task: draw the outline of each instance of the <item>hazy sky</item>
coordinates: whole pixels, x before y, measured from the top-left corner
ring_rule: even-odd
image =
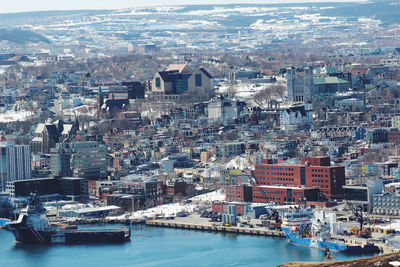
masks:
[[[239,3],[254,3],[258,4],[277,3],[309,2],[349,2],[350,0],[294,0],[151,0],[153,1],[147,0],[0,0],[0,13],[31,11],[54,10],[62,10],[85,9],[117,9],[141,6],[164,5],[198,4],[216,4]],[[357,1],[359,0],[352,0]]]

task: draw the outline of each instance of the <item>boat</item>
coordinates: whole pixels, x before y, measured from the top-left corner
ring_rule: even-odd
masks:
[[[11,222],[11,220],[9,219],[4,218],[0,218],[0,229],[6,228],[6,224],[9,222]]]
[[[292,208],[283,212],[281,229],[282,229],[287,239],[293,244],[313,248],[332,251],[335,252],[360,254],[365,253],[378,252],[380,248],[364,239],[362,244],[354,244],[346,243],[344,235],[341,239],[339,235],[335,236],[331,236],[331,227],[332,223],[320,218],[315,218],[313,210],[309,208]]]
[[[126,228],[110,229],[77,229],[77,227],[70,227],[59,224],[50,223],[47,219],[46,215],[46,211],[36,196],[32,196],[29,202],[26,212],[21,213],[16,221],[7,222],[6,225],[8,229],[14,234],[16,242],[26,244],[69,244],[104,243],[120,243],[130,241],[131,234],[130,230]]]

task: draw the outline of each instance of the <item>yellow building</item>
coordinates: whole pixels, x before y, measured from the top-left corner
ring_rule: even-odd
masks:
[[[203,151],[203,153],[202,151],[200,155],[201,159],[201,163],[205,164],[208,163],[209,160],[212,156],[212,152]]]

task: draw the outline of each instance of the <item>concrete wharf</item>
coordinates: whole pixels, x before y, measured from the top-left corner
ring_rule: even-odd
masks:
[[[252,235],[265,236],[280,237],[284,237],[283,231],[279,230],[272,230],[260,228],[239,227],[231,226],[225,226],[214,224],[210,225],[204,224],[198,224],[182,222],[175,222],[168,220],[147,220],[146,225],[158,227],[176,228],[183,229],[192,230],[207,231],[228,233],[232,233]]]

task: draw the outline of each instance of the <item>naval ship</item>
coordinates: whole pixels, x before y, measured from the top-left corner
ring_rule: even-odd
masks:
[[[126,228],[110,229],[79,229],[76,227],[71,227],[50,223],[46,217],[46,211],[40,202],[37,196],[32,196],[27,207],[27,211],[19,214],[17,221],[6,222],[6,228],[14,234],[16,242],[26,244],[73,244],[96,243],[120,243],[130,241],[131,234],[130,230]]]
[[[342,239],[336,238],[330,234],[330,224],[326,221],[315,218],[313,209],[307,208],[296,208],[292,209],[289,209],[283,213],[281,229],[283,230],[286,237],[291,243],[302,246],[336,252],[360,254],[365,253],[378,252],[379,248],[372,243],[368,242],[364,244],[353,244],[347,243]]]

